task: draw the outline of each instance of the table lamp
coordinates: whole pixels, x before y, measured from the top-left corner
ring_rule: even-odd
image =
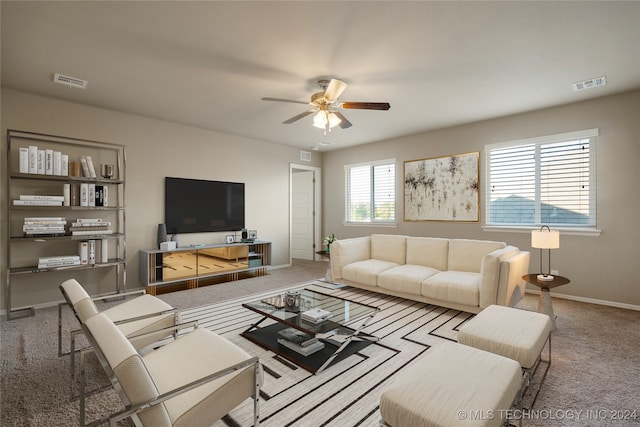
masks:
[[[544,225],[538,230],[532,230],[531,239],[531,247],[540,249],[540,273],[537,277],[537,281],[551,281],[555,278],[550,274],[551,270],[550,257],[550,250],[559,248],[559,231],[555,230],[551,230],[548,226]],[[545,273],[543,269],[543,250],[548,250],[548,271]]]

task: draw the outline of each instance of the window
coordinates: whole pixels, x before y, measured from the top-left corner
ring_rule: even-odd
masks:
[[[486,191],[486,224],[490,226],[531,226],[550,225],[569,228],[573,227],[596,228],[596,181],[595,152],[598,129],[588,130],[498,144],[487,145],[485,149]]]
[[[395,159],[387,159],[382,161],[345,166],[346,202],[346,208],[345,221],[349,223],[395,223]]]

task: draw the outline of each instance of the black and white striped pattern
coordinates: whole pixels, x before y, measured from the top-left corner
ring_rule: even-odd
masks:
[[[243,298],[188,310],[182,313],[184,321],[197,320],[199,325],[224,336],[252,355],[258,355],[265,371],[260,403],[261,426],[378,426],[380,418],[378,408],[380,396],[386,385],[410,363],[424,354],[433,346],[437,346],[447,340],[455,341],[458,327],[472,317],[472,314],[353,288],[333,290],[323,287],[321,282],[311,282],[290,289],[306,288],[381,308],[363,331],[381,338],[378,342],[334,365],[319,374],[314,375],[241,337],[240,333],[259,320],[261,316],[240,306],[241,304],[270,296],[273,292]],[[252,426],[252,403],[248,400],[214,425],[216,426]]]

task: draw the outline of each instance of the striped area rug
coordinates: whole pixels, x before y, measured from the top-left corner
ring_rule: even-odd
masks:
[[[258,300],[274,294],[270,292],[188,310],[182,313],[185,321],[198,320],[199,325],[224,336],[252,355],[258,355],[264,367],[264,384],[261,390],[260,409],[260,418],[262,426],[379,426],[379,400],[383,389],[411,362],[428,352],[430,348],[448,341],[456,341],[457,329],[474,315],[472,314],[348,287],[341,289],[328,289],[320,282],[310,282],[290,289],[305,288],[374,306],[381,309],[363,331],[378,337],[379,341],[318,374],[314,375],[243,338],[239,335],[262,316],[242,307],[242,303]],[[253,404],[248,400],[222,419],[214,426],[251,426],[253,422]]]

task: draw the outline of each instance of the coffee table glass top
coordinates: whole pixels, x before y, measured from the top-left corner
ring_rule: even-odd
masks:
[[[300,291],[300,309],[296,311],[288,311],[285,302],[285,293],[244,304],[242,306],[279,322],[313,334],[327,332],[333,329],[338,325],[358,328],[357,321],[368,319],[374,315],[379,308],[306,289]],[[319,308],[330,312],[332,316],[326,321],[315,323],[305,320],[301,314],[315,308]]]

